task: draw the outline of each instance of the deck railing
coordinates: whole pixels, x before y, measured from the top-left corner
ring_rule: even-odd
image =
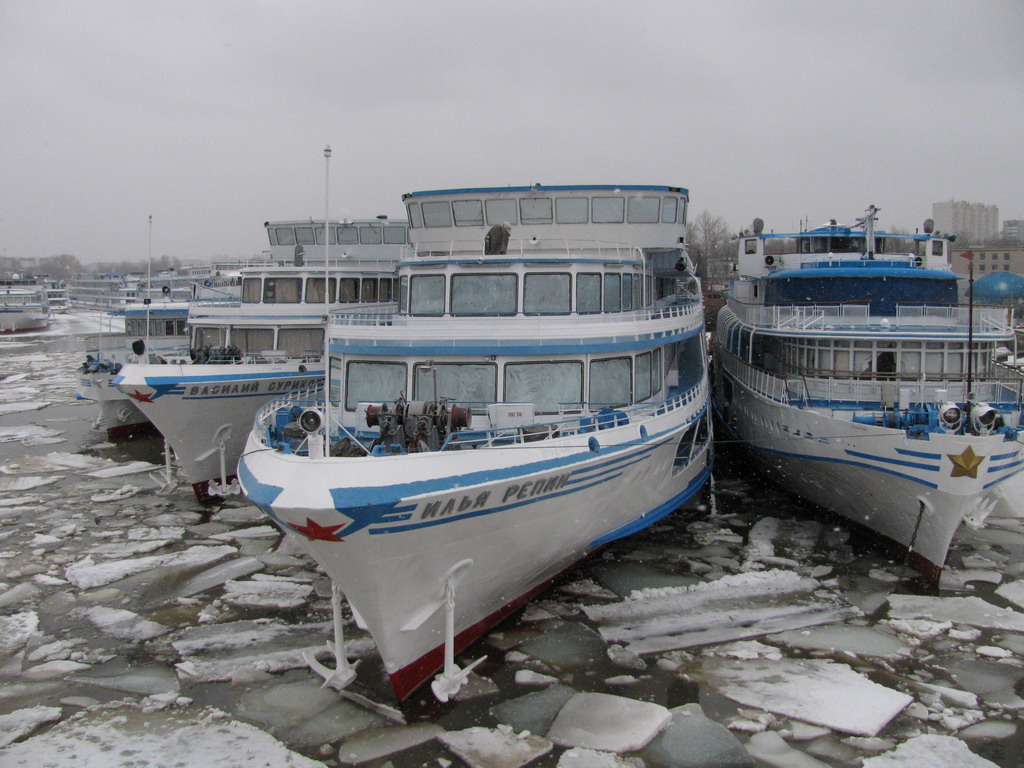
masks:
[[[729,297],[728,305],[738,319],[747,324],[761,328],[806,330],[847,328],[851,329],[932,330],[946,329],[967,332],[969,311],[967,306],[897,305],[895,315],[878,316],[869,314],[869,306],[865,303],[855,303],[820,305],[767,305],[743,302]],[[975,306],[973,310],[973,322],[975,332],[1008,333],[1012,327],[1012,311],[1001,307]]]
[[[564,414],[554,415],[550,421],[538,420],[526,425],[464,429],[448,435],[440,450],[472,449],[530,443],[549,438],[579,435],[593,436],[610,427],[632,424],[638,427],[638,438],[643,440],[645,435],[639,428],[652,419],[706,401],[709,395],[709,383],[703,378],[698,384],[663,401],[616,407],[603,407],[604,404],[590,403],[566,404],[586,410],[567,418]],[[282,409],[290,413],[312,408],[323,411],[323,391],[322,384],[299,390],[264,405],[257,413],[254,423],[254,434],[266,447],[279,448],[282,440],[273,432]],[[374,437],[364,429],[360,430],[341,424],[336,406],[332,406],[329,419],[332,442],[347,437],[351,443],[365,447],[364,442]],[[289,447],[292,453],[302,453],[305,449],[305,439]],[[696,409],[692,418],[698,417],[700,411]],[[448,405],[461,405],[457,401]]]

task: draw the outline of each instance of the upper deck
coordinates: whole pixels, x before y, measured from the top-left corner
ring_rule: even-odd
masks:
[[[508,224],[509,240],[522,244],[523,255],[555,243],[590,242],[625,243],[646,249],[683,249],[689,191],[678,187],[642,185],[546,186],[535,184],[527,187],[501,187],[467,188],[413,192],[403,195],[410,225],[410,239],[417,255],[454,251],[486,257],[485,238],[490,228]]]

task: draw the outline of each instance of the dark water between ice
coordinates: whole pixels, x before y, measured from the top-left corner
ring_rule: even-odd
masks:
[[[984,579],[1003,571],[1004,583],[1022,578],[1024,528],[1016,521],[959,535],[949,563],[989,574],[957,591],[932,589],[873,546],[873,542],[751,472],[749,458],[735,446],[720,445],[712,489],[647,531],[609,546],[462,655],[464,663],[486,653],[475,687],[481,695],[441,705],[424,688],[401,708],[408,723],[433,723],[451,731],[518,720],[514,700],[545,689],[521,674],[547,675],[576,692],[599,692],[675,707],[697,701],[710,719],[727,724],[742,744],[759,732],[779,732],[792,748],[826,766],[849,767],[921,733],[955,736],[1000,767],[1024,765],[1024,735],[1019,724],[1024,702],[1024,632],[973,628],[954,614],[946,628],[892,623],[886,599],[890,593],[943,597],[981,597],[1004,609],[1010,607]],[[251,664],[231,682],[201,682],[176,673],[175,664],[197,660],[170,645],[179,633],[197,625],[270,618],[296,625],[330,620],[327,583],[310,560],[284,555],[264,572],[314,586],[314,593],[298,607],[248,607],[223,601],[223,586],[177,600],[180,584],[204,568],[158,569],[94,588],[80,590],[63,580],[65,569],[90,554],[102,563],[102,546],[137,540],[149,530],[184,529],[184,534],[153,554],[184,548],[237,528],[246,500],[233,498],[221,508],[201,508],[186,485],[159,495],[149,474],[94,480],[73,469],[61,471],[46,464],[53,453],[74,454],[94,460],[163,462],[162,441],[155,437],[111,446],[94,426],[95,408],[72,400],[82,332],[94,330],[80,316],[59,319],[55,333],[0,340],[0,378],[29,375],[0,385],[0,404],[47,401],[45,408],[0,414],[0,477],[59,477],[56,482],[24,490],[0,489],[0,594],[25,583],[25,597],[0,607],[0,617],[36,610],[40,634],[17,665],[0,666],[0,715],[40,704],[63,707],[64,718],[94,703],[145,697],[177,685],[182,707],[215,706],[270,732],[294,750],[333,765],[363,729],[393,726],[318,687],[318,679],[303,667],[269,672]],[[635,590],[687,586],[776,568],[818,578],[822,591],[862,614],[836,623],[905,649],[893,655],[867,646],[854,652],[818,641],[799,647],[801,633],[752,637],[760,646],[736,646],[723,642],[642,656],[642,663],[609,655],[609,646],[582,606],[615,605]],[[917,706],[898,715],[872,740],[833,731],[805,735],[782,714],[768,714],[770,696],[762,707],[742,706],[717,692],[704,673],[708,659],[772,655],[791,660],[822,659],[849,665],[877,684],[912,695]],[[174,631],[151,639],[112,637],[82,617],[94,605],[129,610]],[[35,680],[30,650],[44,642],[69,642],[74,651],[50,653],[52,658],[81,659],[87,667],[74,674]],[[465,763],[434,740],[365,765],[398,767]],[[393,706],[379,660],[370,652],[361,660],[356,691]],[[278,549],[279,537],[232,540],[240,557],[260,557]],[[59,434],[60,443],[10,435],[2,430],[34,425]],[[928,683],[976,695],[973,704],[921,692]],[[771,552],[751,566],[750,547],[753,539],[770,542]],[[530,765],[556,767],[566,750],[558,747]],[[95,500],[128,484],[142,489],[120,500]],[[355,629],[348,638],[366,643],[366,635]],[[113,688],[101,687],[99,677],[118,682]]]

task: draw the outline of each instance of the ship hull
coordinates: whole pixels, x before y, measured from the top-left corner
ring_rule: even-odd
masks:
[[[999,500],[998,485],[1024,469],[1024,445],[1001,434],[987,435],[928,433],[917,439],[906,431],[834,418],[818,409],[803,409],[767,398],[746,387],[739,379],[722,372],[729,386],[718,386],[717,415],[732,436],[744,442],[774,481],[817,505],[828,509],[884,538],[907,556],[906,562],[935,584],[939,581],[953,537],[964,519],[983,513]],[[726,400],[722,394],[724,388],[731,394]]]
[[[443,602],[446,582],[455,575],[455,652],[461,650],[600,546],[649,525],[675,509],[699,490],[710,473],[712,457],[708,428],[697,430],[707,417],[705,383],[703,400],[642,423],[503,448],[317,460],[265,450],[254,435],[239,465],[239,477],[246,495],[300,542],[340,588],[373,635],[398,698],[403,700],[442,666],[445,635]]]

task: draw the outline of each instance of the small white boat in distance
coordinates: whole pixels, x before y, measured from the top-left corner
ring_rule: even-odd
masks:
[[[0,278],[0,333],[7,334],[45,330],[50,325],[51,313],[44,286],[32,278],[13,276]]]
[[[329,404],[311,393],[278,399],[260,409],[237,470],[244,492],[317,560],[372,634],[397,697],[402,700],[441,670],[431,687],[442,702],[454,695],[472,668],[455,665],[455,655],[600,546],[650,525],[679,507],[702,487],[711,470],[709,395],[700,287],[683,245],[687,190],[664,186],[538,186],[443,190],[405,195],[415,252],[400,263],[398,311],[331,314]],[[351,682],[336,602],[335,668],[308,657],[311,666],[338,688]]]
[[[1001,349],[1016,351],[1011,309],[960,304],[956,275],[950,270],[949,238],[935,232],[929,219],[922,234],[889,234],[874,230],[875,207],[853,226],[830,225],[791,234],[766,233],[760,219],[738,238],[737,277],[717,320],[715,356],[715,407],[730,436],[744,442],[780,484],[882,536],[930,581],[938,583],[954,533],[967,516],[981,523],[999,499],[999,486],[1024,468],[1021,423],[1021,374],[996,362]]]

